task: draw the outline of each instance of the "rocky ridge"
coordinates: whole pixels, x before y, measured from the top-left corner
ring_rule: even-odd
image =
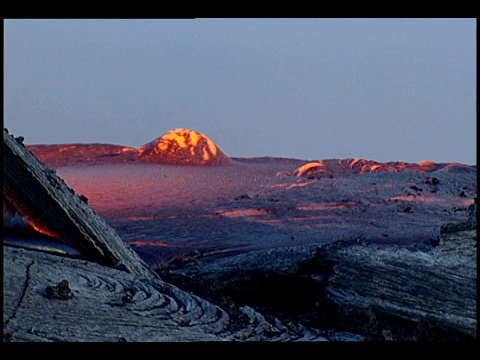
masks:
[[[138,148],[107,144],[64,144],[42,145],[31,145],[27,148],[49,167],[54,168],[69,166],[90,164],[119,163],[153,163],[183,165],[227,165],[233,162],[210,138],[193,130],[179,128],[168,132],[154,140]]]

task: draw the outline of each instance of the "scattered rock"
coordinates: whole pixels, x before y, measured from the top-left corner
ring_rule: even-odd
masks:
[[[452,233],[462,231],[476,230],[477,223],[476,214],[476,198],[474,198],[474,203],[468,207],[468,219],[464,222],[442,225],[440,229],[440,234]]]
[[[74,296],[72,291],[69,286],[69,282],[66,280],[62,280],[55,286],[50,286],[52,285],[47,286],[46,290],[45,291],[45,297],[51,299],[69,300],[70,299]]]
[[[439,179],[438,179],[434,177],[428,177],[423,180],[423,181],[425,184],[434,185],[438,185],[440,183]]]
[[[17,136],[19,137],[15,137],[15,139],[20,145],[24,146],[24,142],[25,138],[22,136]]]
[[[235,200],[246,199],[252,199],[253,197],[248,194],[243,194],[237,197],[235,197]]]

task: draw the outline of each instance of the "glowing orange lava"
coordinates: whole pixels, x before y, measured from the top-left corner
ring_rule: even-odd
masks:
[[[61,237],[56,233],[49,230],[36,222],[35,220],[28,216],[24,216],[24,217],[32,227],[34,230],[44,235],[46,235],[53,238],[60,239]]]

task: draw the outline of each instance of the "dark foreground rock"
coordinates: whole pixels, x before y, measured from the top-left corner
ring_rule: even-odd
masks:
[[[113,229],[53,171],[40,161],[20,142],[4,129],[4,168],[3,186],[4,208],[6,203],[15,212],[19,212],[40,235],[47,235],[52,239],[60,239],[65,245],[72,246],[78,250],[82,257],[87,258],[100,264],[131,272],[143,277],[150,277],[151,273],[147,266],[133,250],[122,241],[117,232]]]
[[[158,273],[151,270],[111,228],[53,173],[4,130],[4,197],[16,210],[54,234],[68,235],[69,244],[79,249],[81,256],[71,256],[52,241],[43,239],[41,245],[31,246],[26,242],[4,242],[4,289],[3,341],[16,341],[277,341],[450,340],[476,340],[476,205],[472,205],[466,223],[443,226],[436,242],[405,245],[384,245],[364,242],[361,238],[355,241],[254,251],[240,255],[210,260],[199,258]]]
[[[476,231],[443,235],[444,244],[428,251],[390,246],[337,243],[317,248],[294,248],[259,252],[221,260],[176,271],[160,279],[139,279],[136,275],[87,261],[12,247],[4,246],[4,341],[273,341],[300,341],[426,340],[476,340]]]
[[[476,230],[470,217],[470,226],[463,224],[445,226],[435,244],[422,243],[405,246],[366,243],[360,240],[349,242],[337,242],[320,246],[283,248],[256,252],[208,262],[195,261],[178,270],[164,271],[161,276],[168,281],[223,306],[230,303],[241,305],[247,304],[268,317],[275,317],[288,324],[300,324],[308,328],[323,329],[325,336],[331,331],[345,331],[358,334],[365,340],[476,340],[476,297],[477,245]]]

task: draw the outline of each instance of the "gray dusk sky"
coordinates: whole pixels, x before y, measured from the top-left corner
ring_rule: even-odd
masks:
[[[138,147],[176,128],[188,128],[204,134],[214,141],[227,155],[234,157],[286,157],[306,160],[360,158],[378,161],[420,161],[476,163],[476,19],[421,19],[305,18],[245,19],[200,18],[184,20],[130,19],[4,19],[4,125],[16,136],[23,135],[27,144],[104,143]]]

